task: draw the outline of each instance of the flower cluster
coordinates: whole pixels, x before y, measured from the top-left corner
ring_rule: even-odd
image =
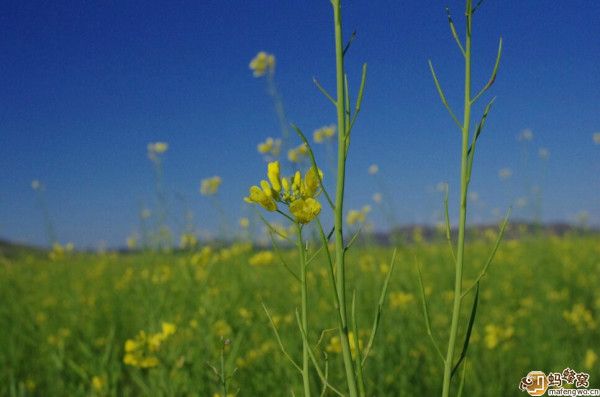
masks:
[[[306,144],[302,144],[294,148],[290,149],[288,152],[288,160],[293,163],[299,163],[306,159],[307,158],[309,153],[308,148]]]
[[[319,179],[322,178],[322,172],[317,170],[313,167],[306,173],[303,180],[300,171],[297,171],[293,177],[283,179],[280,175],[280,167],[279,162],[275,161],[268,164],[267,176],[269,181],[263,180],[260,182],[260,186],[252,186],[249,190],[249,196],[244,199],[246,202],[260,205],[268,211],[272,212],[278,210],[277,204],[280,203],[288,207],[296,222],[302,224],[310,223],[321,211],[321,205],[315,198],[320,192],[320,183]]]
[[[336,126],[334,125],[328,125],[330,126],[325,126],[318,129],[314,131],[313,136],[315,143],[322,143],[325,141],[334,137],[336,132]]]
[[[347,218],[346,220],[349,226],[352,226],[356,224],[364,224],[366,221],[367,214],[371,211],[371,207],[369,205],[365,205],[361,210],[350,210],[348,213]]]
[[[165,322],[162,323],[161,332],[153,334],[146,334],[146,332],[142,330],[135,338],[126,340],[125,345],[125,355],[122,361],[127,365],[128,365],[140,368],[151,368],[159,365],[159,359],[154,355],[158,351],[161,345],[167,338],[175,333],[177,327],[173,324]]]
[[[275,158],[279,156],[281,149],[282,139],[274,139],[270,137],[265,140],[265,141],[258,144],[257,149],[260,154],[266,155]]]
[[[261,51],[250,61],[249,67],[253,72],[254,77],[260,77],[264,76],[268,72],[273,73],[275,69],[275,59],[274,55]]]
[[[209,178],[203,179],[201,182],[200,191],[201,195],[208,196],[214,195],[217,193],[222,181],[221,177],[217,176],[214,176]]]
[[[168,150],[168,144],[164,142],[156,142],[152,143],[147,144],[147,151],[149,159],[153,161],[157,161],[160,155],[164,153]]]
[[[270,251],[265,250],[255,253],[249,260],[249,264],[253,266],[260,266],[269,265],[273,263],[275,259],[275,255]]]

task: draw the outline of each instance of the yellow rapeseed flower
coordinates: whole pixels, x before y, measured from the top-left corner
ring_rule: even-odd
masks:
[[[318,129],[313,132],[313,140],[317,143],[323,143],[325,140],[330,139],[334,137],[336,132],[336,126],[332,124],[332,125],[322,127]]]
[[[253,266],[257,266],[268,265],[273,263],[275,259],[275,255],[270,251],[265,251],[267,250],[263,251],[260,251],[253,255],[249,260],[249,264]]]
[[[273,157],[278,157],[280,153],[281,149],[281,145],[282,143],[281,139],[274,139],[270,137],[263,142],[258,144],[257,149],[260,154],[269,155]]]
[[[96,391],[100,391],[103,390],[106,384],[106,378],[103,376],[93,376],[92,379],[91,383],[92,385],[92,389]]]
[[[261,77],[267,73],[274,73],[275,67],[275,59],[274,55],[261,51],[250,61],[249,67],[253,72],[254,77]]]
[[[302,144],[289,150],[288,153],[288,160],[293,163],[300,163],[304,160],[307,159],[309,154],[308,147],[304,143]]]
[[[308,223],[314,219],[320,213],[321,209],[320,203],[316,200],[310,197],[304,199],[300,198],[292,202],[289,207],[291,212],[299,223],[304,224]]]
[[[350,210],[347,215],[346,222],[347,220],[348,225],[352,226],[356,224],[364,224],[366,221],[367,214],[371,211],[371,207],[369,205],[365,205],[361,210]]]
[[[239,221],[239,224],[242,229],[247,229],[249,227],[250,223],[249,219],[245,217],[241,217]]]
[[[156,142],[152,143],[147,144],[147,153],[149,158],[153,161],[158,161],[160,155],[164,153],[168,150],[168,144],[164,142]]]
[[[584,360],[584,366],[586,369],[591,370],[594,366],[598,359],[598,356],[593,350],[589,349],[586,352]]]
[[[278,209],[277,203],[281,203],[288,207],[296,222],[302,224],[309,223],[320,213],[321,205],[315,198],[320,192],[320,178],[322,178],[322,172],[316,170],[313,166],[305,175],[303,180],[300,171],[296,172],[293,178],[282,178],[280,174],[280,167],[279,162],[275,161],[268,164],[267,171],[267,177],[269,181],[263,180],[260,182],[260,186],[252,186],[249,191],[249,196],[243,199],[247,202],[258,204],[269,211],[274,211]]]
[[[201,182],[200,193],[205,196],[215,195],[219,188],[222,183],[221,177],[217,176],[212,177],[203,179]]]

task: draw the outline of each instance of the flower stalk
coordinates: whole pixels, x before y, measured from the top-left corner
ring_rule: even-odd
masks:
[[[349,134],[346,123],[346,100],[347,96],[345,83],[344,60],[344,52],[341,9],[341,0],[332,0],[334,18],[336,65],[336,102],[338,133],[337,172],[334,217],[335,249],[336,283],[338,298],[340,305],[340,318],[339,331],[347,383],[350,397],[358,397],[358,391],[355,370],[350,349],[347,311],[345,269],[345,256],[343,226],[343,208],[345,181],[347,146],[349,142]]]

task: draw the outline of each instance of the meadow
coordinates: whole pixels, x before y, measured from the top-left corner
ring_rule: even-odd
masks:
[[[255,260],[256,250],[246,242],[231,246],[160,254],[144,252],[68,253],[49,259],[47,252],[4,248],[0,273],[0,395],[15,396],[211,396],[222,395],[220,381],[211,367],[220,372],[222,351],[224,372],[230,377],[229,393],[244,396],[301,396],[301,380],[279,348],[262,305],[266,304],[279,330],[284,345],[291,356],[298,359],[302,351],[292,310],[298,306],[299,283],[273,258]],[[487,276],[483,280],[479,311],[471,339],[463,392],[468,396],[519,395],[518,382],[528,371],[538,368],[561,372],[566,366],[589,373],[592,387],[600,380],[598,313],[600,309],[599,278],[600,240],[597,235],[582,236],[575,233],[561,237],[526,237],[504,241]],[[443,367],[427,336],[417,280],[416,260],[422,267],[434,338],[447,339],[452,294],[453,263],[448,258],[448,246],[444,241],[404,244],[397,252],[397,267],[390,281],[381,328],[364,370],[368,390],[373,396],[432,395],[438,394]],[[328,357],[329,377],[334,385],[343,381],[339,341],[336,336],[332,300],[327,292],[327,271],[321,254],[309,267],[311,341],[319,341],[318,354]],[[348,262],[347,278],[363,297],[356,309],[360,343],[365,345],[382,278],[388,268],[392,251],[389,247],[359,244]],[[161,334],[165,323],[169,329],[154,351],[143,353],[146,358],[154,357],[156,365],[146,368],[125,364],[126,343],[145,331],[147,335]],[[469,257],[464,281],[474,280],[480,264],[485,261],[494,233],[477,239],[465,247]],[[283,255],[291,261],[298,253],[286,250]],[[321,386],[315,381],[314,391]]]
[[[25,217],[9,211],[13,223],[0,247],[0,396],[270,396],[518,396],[577,390],[586,393],[600,384],[600,232],[594,228],[595,184],[582,177],[583,164],[565,157],[572,144],[555,143],[564,166],[552,166],[563,176],[560,186],[545,190],[551,150],[534,142],[534,131],[525,127],[517,136],[522,158],[514,176],[504,157],[518,150],[486,139],[509,128],[505,113],[502,127],[487,127],[497,108],[496,82],[503,59],[503,39],[499,34],[486,51],[473,50],[473,37],[490,39],[472,26],[485,1],[467,0],[444,11],[447,41],[461,62],[434,53],[422,66],[431,79],[427,95],[413,91],[416,103],[431,93],[447,119],[435,128],[422,125],[410,137],[431,135],[426,147],[408,143],[410,122],[389,129],[403,134],[380,136],[378,127],[360,125],[370,66],[347,61],[359,36],[344,27],[342,15],[354,4],[331,0],[327,34],[330,70],[313,79],[319,110],[327,105],[330,115],[308,134],[316,119],[291,121],[279,83],[298,79],[276,73],[279,64],[275,54],[260,50],[244,67],[265,89],[280,131],[252,137],[257,150],[247,157],[247,124],[262,129],[238,104],[218,105],[223,119],[240,129],[231,140],[209,122],[186,132],[194,139],[207,140],[196,147],[176,131],[165,140],[144,141],[149,168],[122,167],[112,160],[123,140],[99,144],[98,156],[103,162],[93,177],[63,180],[64,193],[47,187],[44,175],[30,181],[41,222],[24,228]],[[451,179],[428,185],[426,194],[392,174],[379,173],[379,160],[383,167],[418,180],[423,169],[452,170]],[[185,175],[196,177],[206,173],[195,188],[195,199],[205,200],[197,222]],[[503,162],[496,175],[499,188],[488,171],[474,178],[477,192],[470,185],[479,168],[477,157],[488,169],[494,156]],[[137,221],[131,207],[95,193],[111,191],[131,202],[138,196]],[[65,241],[55,215],[60,204],[62,220],[80,248]],[[227,75],[227,85],[241,88],[232,96],[250,103],[240,79]],[[87,169],[88,159],[72,162],[62,146],[60,158],[75,168]],[[452,131],[454,143],[439,143],[436,128]],[[107,234],[110,242],[92,248],[90,235]],[[314,101],[288,91],[293,106]],[[187,152],[205,168],[194,168],[179,155]],[[437,162],[433,145],[454,154]],[[542,214],[547,198],[562,214]],[[143,172],[154,179],[143,188],[135,185]],[[108,166],[117,166],[120,183],[109,178]],[[201,154],[208,147],[222,147],[211,153],[212,165]],[[172,160],[179,160],[178,177],[170,166]],[[47,164],[35,172],[56,172]],[[592,134],[594,145],[600,144],[600,132]],[[87,206],[99,199],[100,211]],[[185,62],[167,56],[161,62]],[[79,153],[83,148],[73,144],[70,151]],[[211,48],[228,49],[209,40]],[[370,144],[376,150],[365,159]],[[397,154],[387,158],[384,149]]]

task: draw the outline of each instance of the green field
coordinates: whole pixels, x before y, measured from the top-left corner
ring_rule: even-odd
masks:
[[[224,338],[226,342],[224,360],[226,373],[232,373],[230,392],[242,396],[281,396],[302,395],[302,378],[282,354],[261,303],[269,307],[287,350],[299,362],[303,343],[293,313],[299,305],[299,284],[275,258],[272,264],[249,265],[253,248],[239,244],[233,247],[169,253],[67,253],[50,260],[46,251],[4,249],[0,265],[0,395],[13,396],[213,396],[220,392],[219,381],[211,366],[219,370]],[[532,237],[504,241],[482,285],[476,321],[468,352],[464,396],[499,396],[526,395],[518,390],[519,380],[531,370],[560,371],[567,367],[590,373],[590,387],[600,387],[600,334],[598,326],[600,307],[600,238],[574,235],[562,237]],[[381,325],[365,368],[366,385],[370,396],[437,395],[441,387],[443,366],[426,332],[415,261],[421,264],[434,336],[443,347],[447,341],[451,309],[454,266],[446,243],[407,244],[399,248],[396,267],[390,283]],[[330,382],[344,388],[343,367],[335,332],[326,331],[336,326],[324,258],[318,257],[310,264],[308,277],[310,340],[315,346],[320,336],[316,330],[325,330],[318,349],[322,366],[326,356]],[[357,290],[356,312],[360,339],[366,344],[382,282],[392,254],[392,248],[364,244],[356,247],[348,258],[348,291]],[[467,245],[465,287],[475,277],[494,243],[483,238]],[[148,339],[160,334],[153,349],[137,353],[134,362],[150,358],[148,369],[124,363],[126,340],[134,340],[143,329]],[[472,296],[463,308],[459,338],[462,342]],[[314,376],[314,392],[321,391],[318,376]],[[284,253],[294,265],[294,250]],[[161,334],[163,322],[170,331]]]

